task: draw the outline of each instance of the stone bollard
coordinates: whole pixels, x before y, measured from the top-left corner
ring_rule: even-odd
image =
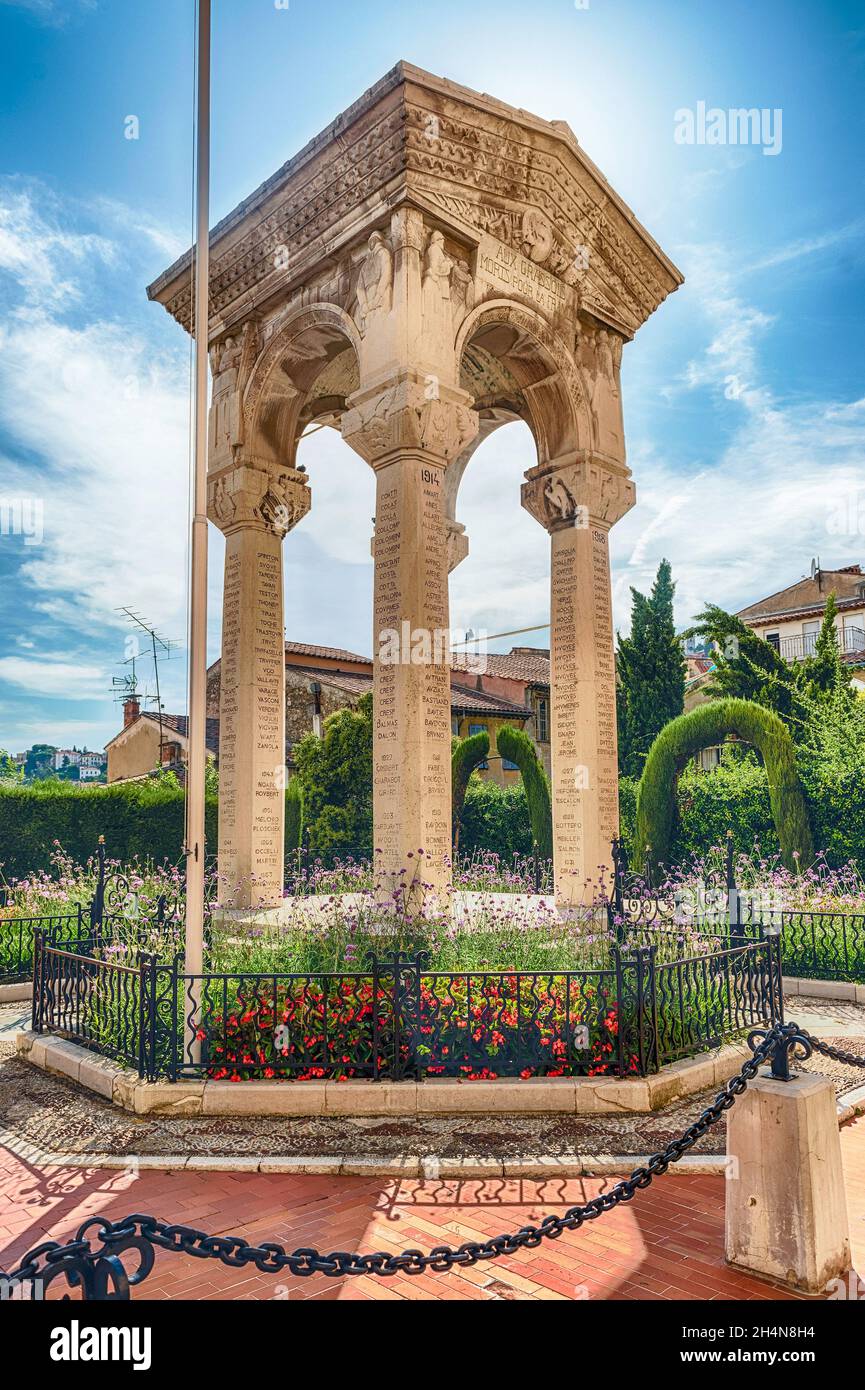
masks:
[[[850,1267],[850,1247],[835,1093],[832,1083],[819,1075],[801,1074],[786,1082],[761,1074],[729,1110],[727,1148],[729,1168],[726,1201],[726,1259],[731,1266],[780,1281],[803,1293],[825,1293],[829,1281],[847,1273]]]

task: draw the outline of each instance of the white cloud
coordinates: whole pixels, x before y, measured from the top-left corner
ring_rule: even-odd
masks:
[[[44,695],[66,700],[83,700],[104,696],[107,678],[105,673],[100,667],[73,662],[9,656],[0,658],[0,680],[25,689],[32,694]]]
[[[38,187],[0,187],[0,272],[6,271],[8,313],[0,326],[0,408],[9,456],[1,462],[6,493],[41,499],[45,534],[41,544],[20,548],[19,593],[24,603],[29,589],[35,626],[42,614],[56,651],[58,640],[67,652],[85,639],[106,648],[115,629],[116,667],[123,661],[123,620],[116,609],[129,603],[172,638],[186,638],[186,550],[189,443],[186,352],[166,353],[119,322],[85,317],[92,300],[80,290],[95,269],[107,274],[130,260],[109,237],[71,231],[62,209],[48,194],[43,205]],[[183,661],[174,661],[166,674],[167,697],[175,704],[182,698]],[[39,668],[33,666],[34,690],[50,694],[39,681]],[[107,678],[103,672],[99,694],[105,699]],[[130,229],[139,223],[131,212],[125,222]],[[65,315],[74,305],[75,321]],[[115,225],[125,221],[115,210]]]
[[[803,238],[770,251],[767,255],[749,264],[746,268],[747,273],[773,268],[834,247],[840,243],[860,237],[865,229],[865,219],[859,219],[841,227],[807,238]]]
[[[51,198],[45,193],[42,201],[46,205],[37,210],[31,187],[17,186],[11,180],[0,193],[0,271],[8,271],[23,292],[26,303],[54,311],[80,298],[80,288],[69,273],[70,269],[77,271],[94,258],[110,264],[116,251],[110,241],[98,235],[71,233],[58,224]]]

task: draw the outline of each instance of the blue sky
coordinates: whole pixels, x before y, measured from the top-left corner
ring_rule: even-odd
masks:
[[[865,5],[848,1],[761,0],[692,5],[679,0],[531,0],[335,3],[331,0],[214,0],[213,221],[217,220],[401,57],[547,118],[567,120],[592,158],[687,277],[625,352],[623,375],[627,441],[639,504],[612,532],[616,622],[627,627],[630,585],[647,586],[662,555],[672,560],[682,623],[708,599],[735,608],[798,579],[816,554],[826,566],[865,561],[865,522],[858,524],[865,432],[862,331],[865,290],[865,207],[862,196]],[[189,344],[161,308],[147,303],[143,289],[188,243],[190,234],[192,0],[0,0],[0,499],[27,505],[30,534],[0,534],[0,746],[18,750],[36,740],[101,746],[119,727],[110,678],[122,672],[128,631],[116,609],[129,604],[181,643],[185,635]],[[373,474],[328,430],[303,445],[316,497],[313,511],[286,543],[286,628],[290,637],[370,651],[372,572],[368,558]],[[493,632],[547,622],[547,536],[518,506],[519,477],[535,461],[529,432],[516,424],[494,435],[475,456],[460,493],[472,553],[451,578],[452,624]],[[677,144],[675,112],[709,106],[781,109],[782,142],[777,156],[753,146]],[[162,673],[166,707],[184,708],[185,655],[178,649]],[[222,542],[211,540],[211,648],[218,655]],[[140,139],[123,137],[129,115],[139,119]],[[546,644],[544,629],[524,640]]]

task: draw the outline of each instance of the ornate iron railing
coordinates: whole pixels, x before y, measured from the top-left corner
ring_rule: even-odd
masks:
[[[702,935],[732,947],[753,940],[765,932],[780,936],[784,975],[789,977],[865,982],[865,913],[837,910],[778,908],[764,894],[740,888],[736,883],[732,836],[728,836],[726,866],[701,885],[700,893],[654,885],[651,868],[644,876],[631,872],[623,845],[613,841],[614,879],[608,909],[610,928],[622,942],[641,942],[660,930],[684,936]]]
[[[782,1017],[777,940],[754,939],[735,948],[709,949],[697,956],[671,960],[667,942],[659,962],[657,945],[610,946],[608,966],[586,970],[431,972],[424,953],[373,959],[364,972],[296,974],[183,973],[180,954],[160,959],[128,940],[121,945],[103,937],[72,944],[38,933],[33,1006],[33,1029],[57,1033],[136,1069],[146,1079],[384,1079],[456,1077],[469,1080],[523,1077],[650,1074],[666,1061],[690,1055]]]
[[[89,916],[79,906],[75,912],[38,915],[40,916],[12,915],[12,908],[0,908],[0,983],[11,983],[32,979],[35,936],[38,930],[48,930],[60,932],[71,938],[82,937],[89,926]]]
[[[60,943],[46,933],[37,932],[34,960],[34,982],[32,1006],[32,1025],[35,1031],[57,1033],[110,1059],[136,1069],[147,1080],[156,1078],[153,996],[155,957],[140,951],[134,964],[113,956],[111,944],[104,946],[100,939]]]

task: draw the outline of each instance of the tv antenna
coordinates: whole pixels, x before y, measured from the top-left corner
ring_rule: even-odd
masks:
[[[163,711],[159,680],[159,665],[160,653],[164,654],[164,659],[169,659],[172,647],[177,647],[177,643],[162,637],[154,627],[146,622],[129,607],[123,607],[118,610],[124,614],[130,623],[142,630],[149,639],[153,664],[156,693],[155,697],[145,697],[155,703],[159,729],[159,766],[162,767],[164,738]],[[124,678],[114,678],[114,685],[125,679],[132,683],[132,693],[137,695],[135,661],[140,655],[137,645],[123,663],[132,667],[131,676]]]

